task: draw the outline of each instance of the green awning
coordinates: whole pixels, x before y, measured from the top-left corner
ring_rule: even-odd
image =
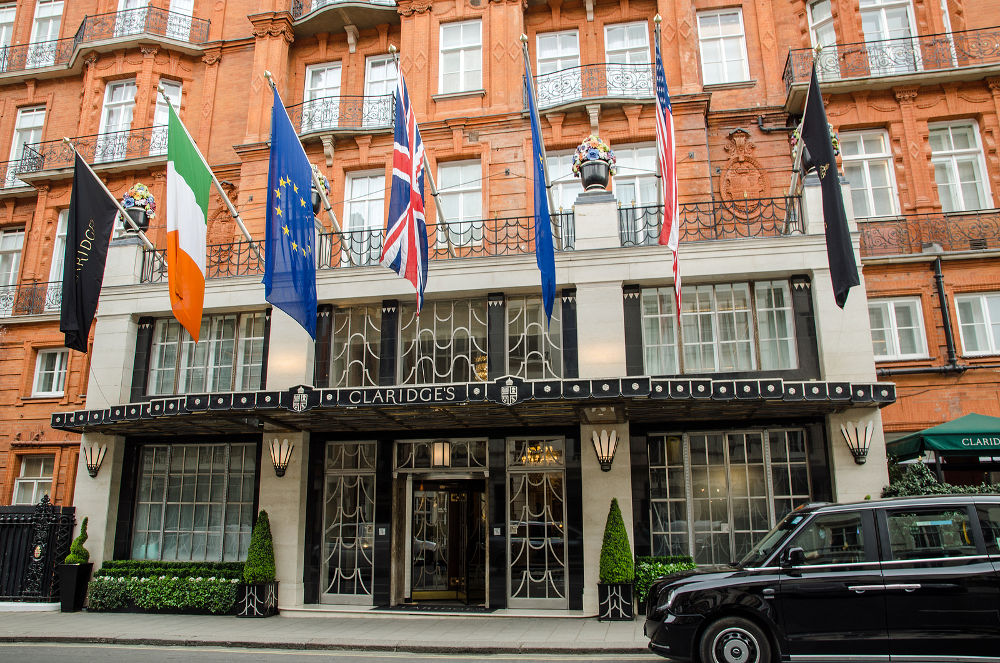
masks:
[[[886,445],[889,456],[898,461],[916,457],[929,450],[948,455],[965,455],[969,456],[988,455],[1000,455],[1000,418],[972,413],[948,422],[907,435]]]

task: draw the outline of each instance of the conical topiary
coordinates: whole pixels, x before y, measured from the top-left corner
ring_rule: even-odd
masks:
[[[599,581],[603,583],[632,583],[634,579],[634,565],[627,533],[617,499],[613,497],[606,524],[600,556]]]
[[[89,553],[84,546],[84,544],[88,538],[87,529],[88,519],[86,516],[81,523],[80,533],[73,541],[71,545],[70,552],[63,562],[66,564],[83,564],[89,562]]]
[[[273,544],[267,511],[260,510],[257,521],[253,529],[245,563],[243,579],[245,583],[250,584],[271,582],[275,580],[275,565]]]

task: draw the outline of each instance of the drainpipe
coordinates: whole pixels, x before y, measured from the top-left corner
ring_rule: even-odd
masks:
[[[948,364],[952,370],[959,370],[956,349],[953,334],[952,326],[944,288],[944,279],[941,265],[942,265],[941,257],[937,256],[933,264],[936,286],[940,305],[948,355]]]

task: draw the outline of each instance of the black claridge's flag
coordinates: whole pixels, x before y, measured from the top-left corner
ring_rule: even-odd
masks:
[[[78,153],[75,158],[74,178],[68,218],[61,307],[60,330],[65,336],[65,346],[86,353],[91,324],[95,315],[102,283],[111,233],[117,208],[114,202]]]
[[[842,195],[842,191],[827,119],[814,65],[802,123],[801,136],[805,149],[802,154],[803,173],[815,168],[820,179],[823,203],[823,210],[828,257],[836,303],[841,309],[845,305],[850,288],[860,283]]]

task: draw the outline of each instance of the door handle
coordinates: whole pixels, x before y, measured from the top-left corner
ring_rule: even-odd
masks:
[[[910,593],[919,589],[923,586],[919,584],[909,584],[905,583],[903,584],[889,584],[885,585],[884,589],[888,591],[897,590],[902,590],[908,593]]]
[[[851,586],[848,586],[848,589],[858,594],[862,594],[868,591],[883,591],[887,589],[887,587],[883,585],[855,585]]]

